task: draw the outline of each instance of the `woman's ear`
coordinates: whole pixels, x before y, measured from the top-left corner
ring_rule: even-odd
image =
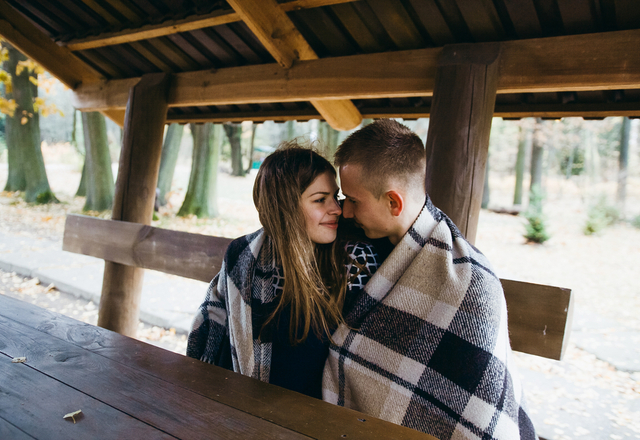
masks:
[[[402,195],[398,192],[394,190],[390,190],[384,195],[387,197],[389,209],[391,215],[396,217],[400,215],[404,208],[404,200]]]

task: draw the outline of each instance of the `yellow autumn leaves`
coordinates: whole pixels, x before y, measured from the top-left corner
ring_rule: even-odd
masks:
[[[30,59],[25,61],[19,61],[16,68],[16,76],[21,75],[26,69],[30,74],[29,81],[37,86],[43,86],[48,92],[51,87],[52,80],[38,77],[45,74],[45,70],[39,65]],[[64,116],[63,112],[58,109],[54,103],[47,105],[43,98],[36,97],[33,104],[35,112],[39,112],[45,117],[54,114],[58,114]],[[0,113],[13,117],[17,108],[17,104],[14,99],[7,99],[0,96]],[[11,74],[0,68],[0,83],[5,85],[5,93],[11,93],[13,89],[11,78]],[[21,124],[25,126],[34,115],[23,109],[21,119]],[[9,53],[8,49],[4,47],[0,49],[0,63],[6,62],[9,58]]]

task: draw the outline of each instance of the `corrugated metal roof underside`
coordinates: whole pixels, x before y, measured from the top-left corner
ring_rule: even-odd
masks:
[[[640,28],[640,0],[360,0],[347,3],[288,12],[289,17],[320,58],[444,46],[450,43],[468,43],[510,40]],[[183,72],[226,67],[273,63],[274,59],[243,22],[234,22],[206,28],[109,46],[80,50],[74,53],[82,60],[109,79],[134,77],[153,72]],[[77,42],[87,37],[165,23],[192,17],[207,17],[232,11],[225,1],[182,0],[7,0],[48,35],[61,44]],[[363,114],[369,109],[423,109],[430,98],[413,98],[398,102],[394,100],[356,101]],[[211,106],[197,111],[203,113],[224,113],[231,111],[248,113],[275,112],[310,112],[309,104],[297,104],[296,108],[273,109],[279,104],[242,107],[231,110]],[[515,97],[516,105],[531,106],[547,98]],[[592,102],[607,102],[609,93],[599,92]],[[562,96],[557,102],[572,105],[575,101]],[[182,109],[171,111],[189,114],[198,112]],[[623,97],[634,92],[622,91]],[[506,94],[498,98],[498,106]]]

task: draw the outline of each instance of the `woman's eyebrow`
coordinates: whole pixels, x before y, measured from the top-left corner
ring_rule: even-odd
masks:
[[[312,197],[319,194],[324,195],[328,195],[331,193],[324,191],[317,191],[317,192],[310,194],[309,197]]]

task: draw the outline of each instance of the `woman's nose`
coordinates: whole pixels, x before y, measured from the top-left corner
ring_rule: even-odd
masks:
[[[330,212],[330,214],[340,215],[342,213],[342,209],[338,201],[334,199],[333,202]]]

